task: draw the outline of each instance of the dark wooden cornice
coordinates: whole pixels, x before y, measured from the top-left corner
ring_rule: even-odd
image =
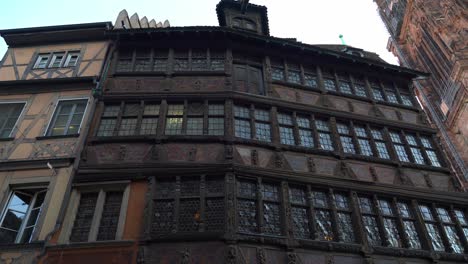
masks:
[[[92,76],[87,77],[56,78],[44,79],[22,80],[0,81],[0,95],[16,94],[33,93],[39,93],[55,91],[74,90],[92,89],[94,87],[93,85],[96,81],[96,77]]]
[[[0,35],[4,38],[7,45],[11,47],[31,45],[46,44],[51,43],[55,44],[63,42],[84,41],[105,40],[104,30],[112,28],[112,22],[97,22],[95,23],[90,23],[76,24],[52,26],[9,29],[0,30]]]

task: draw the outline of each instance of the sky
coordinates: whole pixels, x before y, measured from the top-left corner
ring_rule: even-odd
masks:
[[[250,3],[267,6],[271,36],[295,39],[308,44],[342,44],[338,35],[342,34],[347,45],[377,53],[383,59],[389,63],[398,65],[397,59],[386,48],[389,35],[378,14],[376,4],[371,0],[291,0],[287,1],[275,0],[251,0]],[[84,23],[110,21],[114,24],[118,13],[125,8],[130,16],[136,12],[141,19],[145,15],[150,21],[153,17],[156,21],[168,20],[172,26],[218,25],[215,8],[219,0],[111,0],[81,0],[77,1],[57,0],[0,0],[0,29],[6,29]],[[0,39],[0,59],[5,54],[7,47],[3,39]]]

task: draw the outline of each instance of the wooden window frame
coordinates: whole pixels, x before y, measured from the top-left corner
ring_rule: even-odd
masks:
[[[91,227],[88,234],[88,240],[83,242],[93,242],[97,241],[97,238],[105,201],[106,193],[114,191],[122,191],[122,201],[119,213],[119,218],[115,236],[115,240],[120,240],[124,239],[123,235],[124,227],[125,229],[127,211],[130,193],[130,182],[124,181],[118,182],[99,182],[91,184],[76,184],[72,191],[69,203],[58,241],[65,244],[72,243],[81,243],[79,242],[71,242],[70,238],[74,224],[75,219],[78,209],[82,192],[83,193],[92,192],[98,192],[98,196],[93,215]]]
[[[13,101],[9,102],[0,102],[0,105],[12,105],[21,104],[23,105],[21,110],[20,113],[16,119],[14,126],[12,127],[10,132],[8,136],[6,137],[0,137],[1,138],[7,138],[12,137],[17,130],[18,128],[19,123],[26,109],[27,103],[26,101]],[[4,116],[5,119],[9,119],[12,114],[12,110],[14,106],[9,106],[11,107],[6,117]],[[3,130],[7,129],[6,126],[7,121],[6,120],[1,128],[0,126],[0,134],[1,135]]]
[[[83,122],[87,116],[87,112],[89,104],[90,103],[89,98],[85,97],[81,97],[79,98],[74,98],[60,99],[58,100],[52,115],[49,120],[49,123],[44,133],[44,136],[60,136],[75,135],[80,134],[82,125],[83,125]],[[84,101],[85,103],[85,108],[84,108],[82,117],[76,134],[68,134],[68,131],[74,114],[77,106],[77,103],[73,104],[72,109],[72,110],[68,115],[68,119],[65,127],[64,134],[60,135],[52,135],[52,130],[55,126],[58,116],[59,110],[60,112],[62,105],[60,104],[64,104],[68,101]]]

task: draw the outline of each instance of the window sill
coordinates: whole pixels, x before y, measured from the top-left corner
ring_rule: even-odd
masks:
[[[12,137],[7,137],[5,138],[0,138],[0,142],[7,141],[12,141],[16,138]]]
[[[27,243],[23,243],[19,244],[15,243],[0,243],[0,248],[3,250],[11,250],[26,249],[39,248],[43,247],[44,243],[44,241],[33,241],[35,242]]]
[[[36,140],[46,140],[53,139],[70,138],[75,138],[80,136],[80,134],[72,134],[68,135],[64,135],[48,136],[42,136],[36,137]]]

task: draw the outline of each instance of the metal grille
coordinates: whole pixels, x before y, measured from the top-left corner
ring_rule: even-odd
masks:
[[[200,194],[200,180],[197,176],[197,178],[193,177],[194,178],[183,178],[181,181],[181,187],[180,185],[181,191],[180,189],[181,196],[199,196]]]
[[[154,232],[159,233],[169,233],[171,232],[173,228],[174,214],[174,201],[156,201],[155,203],[154,212],[155,210],[153,225],[152,223],[153,230]]]
[[[293,233],[294,237],[301,238],[310,239],[311,234],[310,233],[308,216],[307,209],[302,207],[292,206],[291,209],[292,218],[293,226]]]
[[[98,196],[98,193],[82,193],[81,196],[80,201],[74,223],[73,228],[71,232],[70,241],[75,242],[84,242],[88,241],[88,237],[91,226],[96,204]]]
[[[123,192],[107,192],[103,210],[99,227],[98,235],[97,240],[115,240],[115,237],[119,219],[120,212],[122,201]]]
[[[225,213],[224,206],[224,198],[208,198],[207,197],[205,209],[206,208],[206,215],[205,219],[206,226],[206,230],[211,231],[220,231],[224,230],[224,217]]]
[[[200,219],[200,214],[199,210],[200,206],[200,199],[181,199],[180,201],[179,222],[178,231],[183,232],[198,231]]]

